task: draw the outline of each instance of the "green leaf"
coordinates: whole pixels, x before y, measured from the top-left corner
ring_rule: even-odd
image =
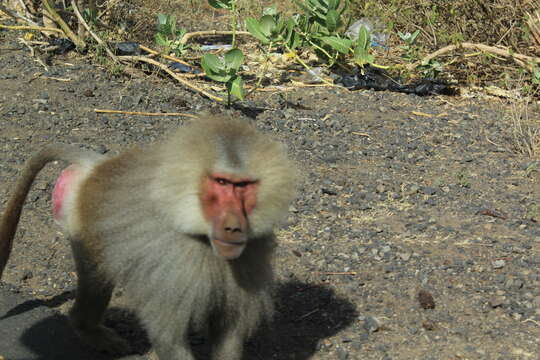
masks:
[[[294,18],[290,17],[286,22],[285,27],[285,33],[284,35],[286,44],[290,47],[288,48],[294,49],[300,45],[300,36],[297,31],[295,31],[296,22],[295,22]]]
[[[225,53],[224,57],[225,65],[228,69],[233,69],[236,71],[239,69],[242,64],[244,60],[244,56],[242,52],[242,51],[237,48],[234,48]]]
[[[158,32],[158,33],[155,34],[155,40],[158,45],[163,46],[167,46],[169,45],[169,41],[163,36],[163,34]]]
[[[247,18],[246,21],[246,25],[248,32],[264,44],[268,44],[270,41],[268,37],[263,32],[259,23],[256,19],[252,18]]]
[[[359,46],[357,46],[354,50],[354,57],[355,63],[362,67],[366,64],[372,63],[374,59],[373,55],[370,55],[367,50]]]
[[[365,26],[361,26],[359,30],[359,32],[357,42],[357,47],[361,48],[365,50],[369,49],[371,40],[370,41],[370,36],[369,32]]]
[[[409,39],[409,43],[412,44],[414,44],[415,41],[420,32],[420,30],[416,30],[416,31],[412,33]]]
[[[328,0],[328,8],[331,10],[335,10],[339,7],[340,3],[340,0]]]
[[[224,65],[216,55],[212,54],[205,54],[201,60],[201,66],[205,72],[207,76],[213,80],[220,82],[226,82],[230,80],[232,76],[227,72]]]
[[[270,36],[276,27],[276,23],[273,17],[269,15],[266,15],[260,18],[260,29],[263,33],[266,36]]]
[[[245,96],[245,92],[243,80],[240,76],[236,76],[233,81],[230,81],[226,84],[228,92],[232,95],[241,100],[243,100]]]
[[[232,8],[232,0],[208,0],[208,3],[213,7],[217,9],[226,9],[231,10]]]
[[[335,50],[343,54],[348,54],[352,45],[352,40],[344,38],[340,38],[335,36],[325,36],[320,38],[323,42],[330,46]]]
[[[223,64],[217,56],[213,54],[205,54],[202,59],[202,65],[204,68],[205,64],[207,68],[214,72],[221,70],[225,69],[224,68]]]
[[[330,32],[334,32],[337,28],[339,25],[340,16],[336,10],[332,9],[333,10],[329,10],[326,16],[326,27]]]
[[[158,13],[158,25],[167,25],[168,15],[160,13],[159,15]]]
[[[278,14],[277,9],[275,4],[274,4],[269,7],[264,8],[263,11],[263,15],[269,15],[274,16]]]

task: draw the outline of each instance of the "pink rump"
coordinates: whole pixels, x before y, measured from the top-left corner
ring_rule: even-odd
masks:
[[[65,199],[66,194],[70,189],[75,175],[77,170],[76,170],[75,166],[71,166],[63,170],[56,182],[54,188],[52,196],[53,208],[53,215],[56,220],[59,221],[62,214],[63,203]]]

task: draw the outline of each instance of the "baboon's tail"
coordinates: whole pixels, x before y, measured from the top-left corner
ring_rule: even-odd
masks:
[[[86,160],[92,160],[97,159],[102,156],[90,150],[86,150],[70,145],[59,144],[47,146],[27,160],[24,166],[23,170],[16,183],[14,191],[5,208],[4,213],[0,221],[0,279],[2,278],[2,274],[11,253],[13,242],[23,205],[36,176],[45,165],[51,161],[62,160],[71,163],[80,163]]]

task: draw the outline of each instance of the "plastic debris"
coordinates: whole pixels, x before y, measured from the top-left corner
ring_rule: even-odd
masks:
[[[370,66],[366,66],[363,70],[363,74],[358,71],[357,73],[338,76],[336,82],[341,84],[349,90],[370,89],[378,91],[389,91],[415,94],[420,96],[437,95],[458,95],[457,89],[444,81],[432,79],[425,79],[409,84],[403,84],[397,79],[392,78],[387,72],[382,69]]]
[[[116,55],[123,56],[131,56],[138,55],[142,52],[139,46],[139,43],[135,42],[119,42],[113,44],[113,50]]]
[[[194,74],[200,74],[201,70],[185,64],[177,62],[172,62],[168,65],[171,69],[176,70],[180,72]]]
[[[389,35],[384,32],[384,26],[380,20],[376,18],[374,19],[370,19],[365,17],[358,20],[351,24],[345,33],[350,39],[355,40],[357,39],[361,27],[363,26],[367,29],[371,36],[372,46],[379,46],[384,47],[388,39]]]
[[[58,55],[67,53],[68,52],[72,50],[76,47],[74,43],[70,40],[66,38],[52,38],[48,40],[48,43],[52,46],[56,47],[53,52],[53,53]]]
[[[323,74],[323,68],[321,67],[316,67],[308,70],[307,74],[309,78],[308,80],[307,78],[307,83],[315,84],[316,83],[322,83],[323,79],[321,77]]]
[[[203,51],[222,50],[228,50],[232,49],[232,45],[228,44],[217,44],[215,45],[201,45],[201,50]]]

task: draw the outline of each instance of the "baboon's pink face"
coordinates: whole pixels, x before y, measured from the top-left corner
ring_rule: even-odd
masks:
[[[201,201],[203,213],[205,218],[211,225],[210,241],[214,251],[217,255],[225,259],[230,260],[237,258],[241,255],[248,241],[249,229],[249,216],[256,206],[257,181],[249,178],[240,178],[227,174],[214,173],[207,176],[203,179],[201,195]]]

